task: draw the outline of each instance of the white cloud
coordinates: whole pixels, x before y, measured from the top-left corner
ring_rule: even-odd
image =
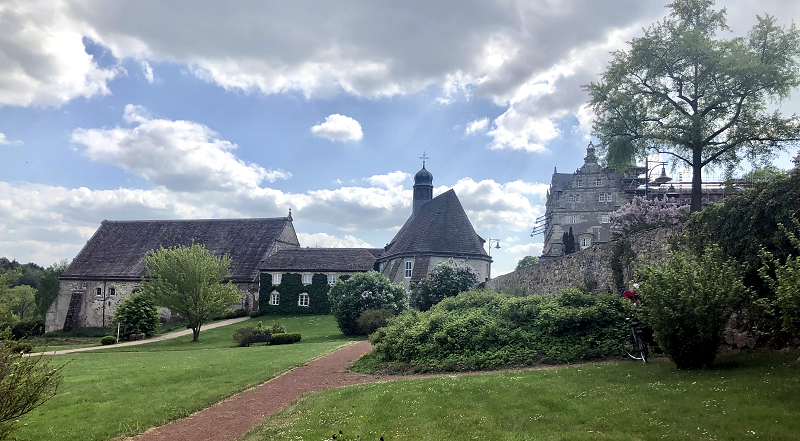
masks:
[[[402,183],[411,178],[411,174],[399,171],[395,171],[384,175],[377,175],[364,179],[371,185],[388,189],[402,185]]]
[[[315,248],[374,248],[373,246],[366,242],[351,235],[346,235],[341,238],[324,233],[316,233],[312,234],[306,233],[298,233],[297,235],[301,246]]]
[[[544,201],[541,197],[547,190],[546,184],[527,183],[519,181],[503,184],[490,179],[477,182],[470,178],[462,178],[453,187],[461,202],[476,231],[491,231],[497,228],[507,228],[513,231],[520,231],[529,230],[534,224],[537,217],[544,213]],[[538,195],[543,203],[534,205],[528,195]],[[448,187],[435,188],[436,194],[446,191]]]
[[[338,114],[333,114],[326,117],[325,122],[319,124],[312,127],[311,131],[316,137],[325,138],[334,141],[358,141],[362,139],[363,135],[362,128],[359,122],[350,117]]]
[[[93,96],[109,94],[108,83],[119,72],[114,68],[101,68],[85,50],[82,38],[90,31],[79,21],[70,16],[67,4],[61,1],[11,0],[0,6],[0,58],[0,105],[23,106],[58,106],[78,97],[89,98]]]
[[[20,140],[11,140],[7,139],[7,137],[4,133],[0,132],[0,145],[21,145],[24,143]]]
[[[485,117],[480,119],[474,120],[467,124],[467,126],[464,132],[464,136],[469,136],[479,132],[485,132],[487,129],[489,121],[488,118]]]
[[[141,68],[146,80],[151,84],[154,83],[155,78],[154,75],[152,68],[148,62],[144,60],[141,60],[140,63]]]
[[[142,177],[154,184],[178,191],[224,190],[232,191],[238,188],[257,188],[262,181],[272,182],[278,179],[288,179],[292,175],[282,170],[267,170],[255,164],[249,164],[237,158],[233,153],[237,146],[219,138],[219,134],[204,125],[191,121],[175,121],[153,118],[143,107],[128,104],[125,108],[124,120],[138,126],[131,128],[75,129],[70,140],[75,144],[84,146],[83,154],[92,159],[121,167],[129,172]]]

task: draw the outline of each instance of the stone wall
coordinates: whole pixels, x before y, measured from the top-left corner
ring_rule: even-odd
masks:
[[[586,249],[497,277],[487,282],[487,288],[497,291],[507,292],[519,295],[530,295],[537,294],[554,296],[563,288],[578,287],[594,291],[617,292],[612,262],[614,255],[626,250],[622,259],[621,269],[624,280],[631,280],[636,265],[654,262],[665,258],[680,233],[680,229],[666,228],[657,228],[638,233],[628,238],[592,246]]]

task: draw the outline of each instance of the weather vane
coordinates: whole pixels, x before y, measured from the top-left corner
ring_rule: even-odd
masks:
[[[418,158],[423,160],[423,167],[424,167],[426,159],[431,159],[425,154],[427,153],[423,152],[423,155]]]

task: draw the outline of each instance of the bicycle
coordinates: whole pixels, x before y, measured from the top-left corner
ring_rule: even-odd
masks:
[[[629,318],[626,318],[630,326],[630,333],[621,340],[621,346],[624,353],[634,360],[641,360],[646,364],[649,354],[649,349],[642,336],[642,329],[637,325],[640,325]]]

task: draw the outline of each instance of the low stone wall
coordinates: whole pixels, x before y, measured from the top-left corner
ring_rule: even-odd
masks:
[[[627,250],[627,255],[623,256],[621,268],[624,280],[631,280],[637,265],[658,261],[666,257],[680,233],[680,228],[657,228],[637,233],[627,238],[596,245],[580,251],[494,278],[487,283],[487,288],[496,291],[507,292],[519,295],[531,295],[536,294],[554,296],[563,288],[578,287],[594,291],[616,292],[612,262],[616,249]],[[627,245],[619,242],[627,240]]]

